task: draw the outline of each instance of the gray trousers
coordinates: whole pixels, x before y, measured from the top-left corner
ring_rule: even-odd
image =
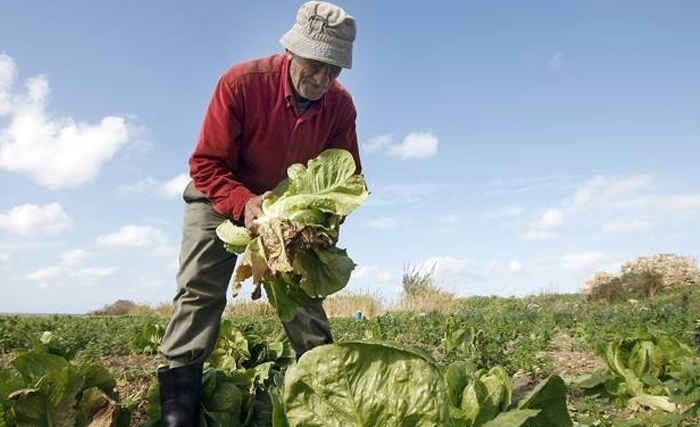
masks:
[[[218,338],[221,318],[227,302],[226,297],[237,256],[226,251],[221,240],[216,235],[216,227],[226,218],[215,211],[205,197],[190,183],[184,193],[185,205],[182,241],[177,278],[177,291],[173,301],[173,313],[161,344],[161,352],[168,360],[171,368],[201,363],[211,354]],[[320,302],[299,308],[294,319],[282,325],[297,356],[319,345],[333,342],[328,319]]]

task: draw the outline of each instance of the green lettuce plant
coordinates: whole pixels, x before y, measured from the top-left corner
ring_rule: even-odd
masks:
[[[273,419],[273,427],[367,427],[372,426],[395,427],[481,427],[567,427],[572,425],[566,406],[567,387],[559,376],[551,376],[542,382],[519,402],[515,408],[511,408],[512,380],[501,367],[475,371],[469,362],[456,362],[444,372],[430,355],[411,347],[387,342],[347,341],[318,347],[304,354],[297,363],[287,370],[282,391],[273,391],[273,412],[286,414]]]
[[[475,369],[471,362],[459,361],[451,364],[446,370],[445,377],[449,395],[450,412],[454,427],[512,427],[529,426],[566,427],[573,425],[566,406],[567,386],[559,376],[552,375],[541,382],[514,406],[512,402],[513,385],[512,379],[501,366],[495,366],[489,369]]]
[[[682,371],[697,358],[693,350],[666,332],[652,330],[646,327],[638,327],[634,336],[608,343],[601,355],[607,365],[606,369],[584,377],[577,381],[576,386],[582,389],[586,394],[607,396],[622,406],[644,406],[671,412],[676,411],[677,407],[670,398],[671,394],[668,382],[675,378],[683,378]]]
[[[447,391],[441,372],[435,362],[429,356],[411,348],[388,343],[372,342],[343,342],[316,348],[304,354],[296,365],[290,366],[285,376],[283,399],[287,422],[290,427],[324,426],[329,427],[373,426],[394,427],[403,426],[424,427],[447,426],[450,422],[447,401]]]
[[[261,285],[265,290],[269,301],[282,321],[289,321],[294,317],[297,307],[315,300],[321,300],[345,287],[355,266],[344,249],[336,247],[340,225],[344,218],[363,203],[369,194],[363,177],[355,173],[356,167],[353,157],[346,149],[326,149],[306,165],[294,164],[287,169],[287,178],[276,187],[262,205],[262,214],[257,220],[257,235],[252,238],[244,227],[239,226],[228,220],[217,226],[217,234],[227,250],[240,256],[234,275],[233,290],[234,296],[238,295],[244,281],[251,277],[254,285],[253,299],[261,298]]]
[[[112,427],[129,426],[133,402],[121,401],[115,389],[115,379],[104,367],[88,363],[75,365],[59,355],[47,352],[56,345],[50,345],[45,333],[41,345],[30,351],[19,354],[11,361],[6,369],[0,370],[0,427],[51,427],[55,426],[96,427]]]
[[[195,427],[269,427],[273,408],[272,395],[267,391],[273,389],[288,366],[294,362],[295,355],[286,337],[282,332],[275,340],[269,341],[258,335],[243,331],[235,326],[231,319],[223,319],[216,347],[205,363],[202,380],[202,389],[200,397],[200,418]],[[160,425],[161,409],[158,382],[154,379],[148,392],[148,419],[140,427],[155,427]]]

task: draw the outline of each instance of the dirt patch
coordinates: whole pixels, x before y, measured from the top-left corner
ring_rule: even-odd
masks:
[[[605,367],[605,363],[597,354],[590,352],[576,351],[575,340],[565,333],[559,332],[553,337],[547,350],[536,354],[539,358],[551,360],[552,370],[547,374],[554,374],[558,375],[567,383],[572,381],[581,376],[595,372]],[[517,372],[514,376],[513,394],[515,402],[525,395],[544,379],[542,376],[519,375]]]
[[[590,352],[574,351],[575,345],[574,339],[562,332],[560,332],[552,338],[549,349],[543,354],[551,360],[554,367],[553,373],[559,375],[566,380],[571,379],[600,370],[605,367],[605,362],[597,354]]]
[[[147,355],[131,354],[133,355],[103,357],[93,362],[105,367],[114,375],[116,382],[116,389],[121,399],[136,399],[139,403],[132,416],[131,426],[137,426],[147,420],[146,413],[148,405],[147,397],[150,386],[155,383],[156,377],[156,369],[159,365],[164,363],[163,358],[157,355]]]

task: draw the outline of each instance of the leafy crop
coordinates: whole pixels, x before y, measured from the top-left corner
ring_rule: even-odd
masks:
[[[297,307],[310,301],[322,299],[344,288],[347,284],[355,265],[344,250],[336,247],[340,224],[345,217],[364,202],[368,195],[364,177],[355,173],[356,167],[352,156],[348,151],[340,149],[327,149],[308,162],[308,166],[296,163],[287,169],[287,178],[272,191],[272,196],[264,200],[262,207],[263,214],[257,220],[257,236],[251,237],[246,229],[227,220],[217,227],[217,234],[228,251],[242,255],[235,270],[233,288],[234,296],[239,293],[243,281],[251,277],[255,287],[253,299],[261,298],[260,286],[264,286],[269,301],[282,321],[289,321],[294,317]]]
[[[280,335],[274,340],[268,340],[256,334],[246,333],[233,325],[229,319],[225,319],[222,323],[219,336],[215,350],[208,359],[203,374],[200,400],[201,410],[197,427],[269,427],[272,411],[271,397],[268,392],[282,376],[287,366],[294,361],[295,355],[284,335]],[[154,427],[160,425],[161,409],[158,382],[154,381],[151,385],[148,395],[148,420],[142,427]]]
[[[527,395],[515,408],[511,409],[512,381],[502,368],[496,366],[488,371],[473,371],[468,363],[453,363],[445,373],[429,355],[410,347],[393,343],[364,341],[337,343],[318,347],[304,354],[297,364],[290,367],[286,374],[282,400],[287,424],[272,424],[277,427],[327,426],[331,427],[370,426],[402,427],[408,425],[418,427],[542,426],[563,427],[572,425],[566,407],[567,388],[561,378],[554,376],[545,380]]]
[[[44,345],[19,355],[11,361],[8,368],[0,371],[0,426],[50,427],[54,426],[97,427],[128,427],[130,421],[131,405],[121,402],[115,390],[115,379],[105,368],[97,365],[84,363],[75,366],[61,356],[48,352],[53,348],[61,348],[50,344],[51,337],[44,334]]]
[[[385,343],[355,342],[345,342],[320,347],[305,353],[296,365],[290,367],[285,378],[284,391],[284,407],[290,427],[303,426],[326,426],[330,427],[353,426],[403,426],[430,427],[448,424],[447,392],[440,370],[427,356],[411,348]]]
[[[569,409],[575,425],[582,427],[687,427],[700,425],[700,359],[689,359],[666,372],[661,381],[668,392],[667,399],[677,407],[673,413],[630,402],[631,396],[618,399],[608,393],[603,382],[594,388],[581,389],[574,380],[604,360],[591,353],[599,347],[603,353],[610,343],[637,339],[636,329],[641,325],[654,325],[653,336],[659,330],[692,348],[695,336],[700,332],[700,288],[688,288],[657,296],[650,300],[609,304],[586,303],[577,294],[565,295],[548,294],[521,298],[482,296],[455,299],[456,312],[446,315],[442,313],[391,312],[358,320],[348,317],[331,317],[330,322],[336,341],[343,342],[369,339],[401,343],[430,352],[444,374],[452,362],[473,364],[470,374],[482,369],[485,374],[498,365],[517,380],[510,409],[500,414],[499,424],[523,401],[523,392],[552,373],[560,373],[569,386]],[[147,418],[147,404],[145,391],[155,379],[154,370],[157,358],[149,355],[157,350],[167,318],[148,316],[0,316],[0,371],[13,370],[11,362],[24,352],[38,350],[70,359],[74,367],[86,363],[103,366],[115,375],[121,400],[112,399],[120,410],[128,411],[134,398],[140,405],[133,407],[132,426]],[[235,418],[250,425],[284,427],[284,368],[294,361],[285,356],[275,359],[278,338],[283,330],[278,318],[271,316],[227,317],[222,326],[222,339],[209,362],[206,380],[212,382],[202,400],[210,414],[238,411],[236,393],[227,383],[233,384],[241,393],[241,410]],[[248,355],[239,357],[229,330],[229,321],[246,337]],[[235,374],[226,365],[233,357],[237,371],[246,372],[258,364],[275,361],[269,370],[264,366],[245,375]],[[4,417],[10,401],[6,394],[1,397]],[[17,427],[16,422],[5,419],[7,427]]]
[[[687,382],[697,369],[695,352],[677,339],[662,331],[652,331],[645,327],[639,327],[634,337],[626,338],[608,344],[602,356],[608,366],[605,370],[588,376],[579,381],[577,385],[591,394],[605,394],[621,405],[638,405],[656,408],[669,412],[677,411],[677,407],[670,399],[671,394],[670,384],[681,390],[688,387]]]

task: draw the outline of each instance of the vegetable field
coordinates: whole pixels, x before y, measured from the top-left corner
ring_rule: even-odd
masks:
[[[297,363],[276,317],[224,318],[220,341],[208,364],[204,377],[202,426],[313,426],[316,414],[327,413],[327,425],[508,426],[700,426],[700,364],[697,351],[700,328],[700,291],[690,288],[645,300],[607,304],[582,301],[578,295],[546,295],[524,298],[474,297],[458,300],[459,310],[454,314],[403,312],[390,312],[370,319],[334,318],[330,321],[337,344],[312,351]],[[155,426],[159,412],[154,369],[163,361],[156,352],[167,318],[151,316],[0,316],[0,426],[96,425],[103,426]],[[315,389],[308,384],[324,384],[325,390]],[[342,384],[341,377],[355,379]]]

